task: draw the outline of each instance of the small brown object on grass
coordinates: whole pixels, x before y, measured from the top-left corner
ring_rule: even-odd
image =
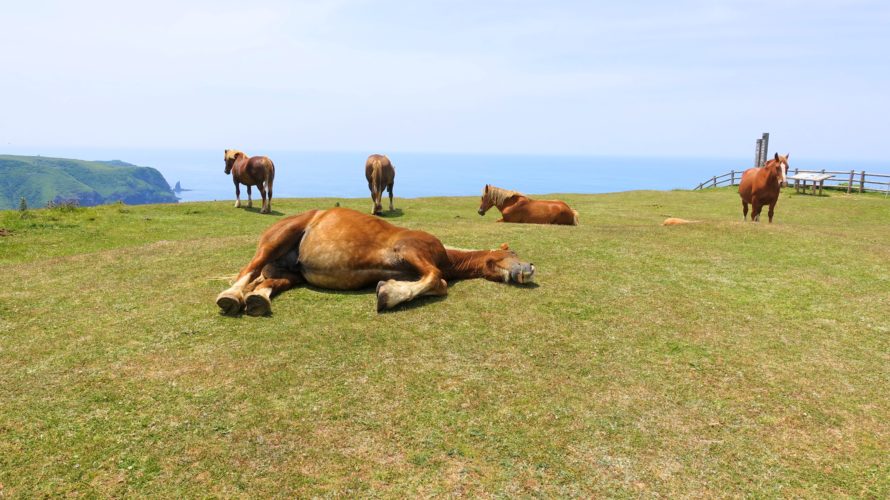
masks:
[[[666,219],[662,224],[664,226],[670,226],[697,223],[702,222],[695,220],[689,220],[678,218],[671,217]]]

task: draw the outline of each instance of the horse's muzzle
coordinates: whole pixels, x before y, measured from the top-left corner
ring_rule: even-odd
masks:
[[[485,211],[484,211],[481,209],[480,208],[477,212],[480,216],[484,216],[485,215]]]
[[[521,284],[530,283],[534,280],[535,266],[529,263],[523,263],[519,264],[516,264],[510,268],[510,279],[515,283]]]

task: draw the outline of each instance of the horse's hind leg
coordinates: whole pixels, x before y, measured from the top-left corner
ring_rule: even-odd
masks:
[[[749,210],[748,203],[744,200],[742,200],[743,214],[743,221],[747,221],[748,208]]]
[[[304,277],[300,274],[289,271],[273,264],[264,267],[262,272],[264,279],[249,293],[245,295],[245,313],[252,316],[262,316],[270,314],[272,309],[271,296],[280,293],[305,282]]]
[[[248,199],[248,208],[252,208],[252,186],[250,185],[246,185],[247,189]]]
[[[267,204],[267,194],[265,189],[261,183],[257,185],[258,189],[260,192],[262,199],[262,206],[261,213],[270,213],[269,207]]]
[[[244,292],[259,276],[265,266],[297,248],[303,236],[306,227],[316,214],[316,209],[293,217],[281,220],[265,231],[261,236],[255,255],[248,265],[239,273],[233,285],[218,295],[216,302],[224,314],[234,315],[239,313],[244,306]],[[256,288],[262,287],[261,282]]]
[[[393,204],[393,183],[390,183],[387,187],[387,189],[389,197],[389,208],[390,212],[394,211]]]
[[[376,289],[377,299],[377,312],[395,307],[399,304],[423,295],[447,295],[447,282],[443,279],[441,270],[432,263],[429,258],[409,248],[402,256],[405,261],[417,270],[421,277],[417,282],[391,280],[379,282]]]
[[[762,210],[762,205],[755,201],[753,202],[752,203],[752,210],[751,215],[752,221],[756,222],[760,222],[759,221],[760,214]]]

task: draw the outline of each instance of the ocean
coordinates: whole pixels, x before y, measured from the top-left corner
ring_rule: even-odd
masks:
[[[460,196],[479,195],[483,186],[489,184],[530,194],[569,193],[602,193],[635,190],[691,189],[712,176],[751,167],[752,158],[701,158],[467,154],[403,153],[387,153],[396,170],[395,197]],[[186,191],[179,193],[181,202],[235,199],[232,179],[224,173],[223,150],[110,149],[56,148],[50,149],[12,148],[3,153],[51,156],[89,160],[121,160],[138,165],[154,167],[162,173],[172,188],[178,181]],[[263,154],[271,157],[276,167],[274,194],[275,198],[306,197],[369,197],[363,165],[369,152],[316,152],[247,150],[247,154]],[[890,168],[887,164],[857,162],[853,165],[830,161],[796,160],[792,153],[791,168],[862,169],[889,172]],[[246,191],[242,186],[242,197],[246,199]]]

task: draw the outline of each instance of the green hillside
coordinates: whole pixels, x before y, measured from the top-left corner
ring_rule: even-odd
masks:
[[[732,188],[700,191],[634,192],[598,195],[558,195],[580,212],[580,227],[495,224],[496,214],[477,216],[479,197],[396,199],[391,223],[431,232],[449,246],[490,249],[504,242],[537,267],[537,286],[519,287],[478,280],[451,283],[447,297],[424,298],[377,315],[374,289],[341,293],[304,286],[276,296],[270,317],[222,317],[214,299],[254,254],[259,233],[283,216],[336,204],[367,211],[367,199],[276,199],[272,216],[218,202],[0,212],[0,351],[0,498],[328,498],[482,497],[489,498],[889,498],[890,486],[890,199],[882,195],[781,195],[774,224],[742,223],[739,198]],[[699,220],[697,224],[663,228],[667,216]]]
[[[122,201],[129,205],[154,203],[176,203],[177,199],[164,178],[157,170],[149,167],[141,167],[117,160],[111,161],[91,161],[33,156],[0,155],[0,209],[18,208],[21,197],[25,198],[29,207],[42,207],[51,201],[77,200],[81,206],[91,206]]]

